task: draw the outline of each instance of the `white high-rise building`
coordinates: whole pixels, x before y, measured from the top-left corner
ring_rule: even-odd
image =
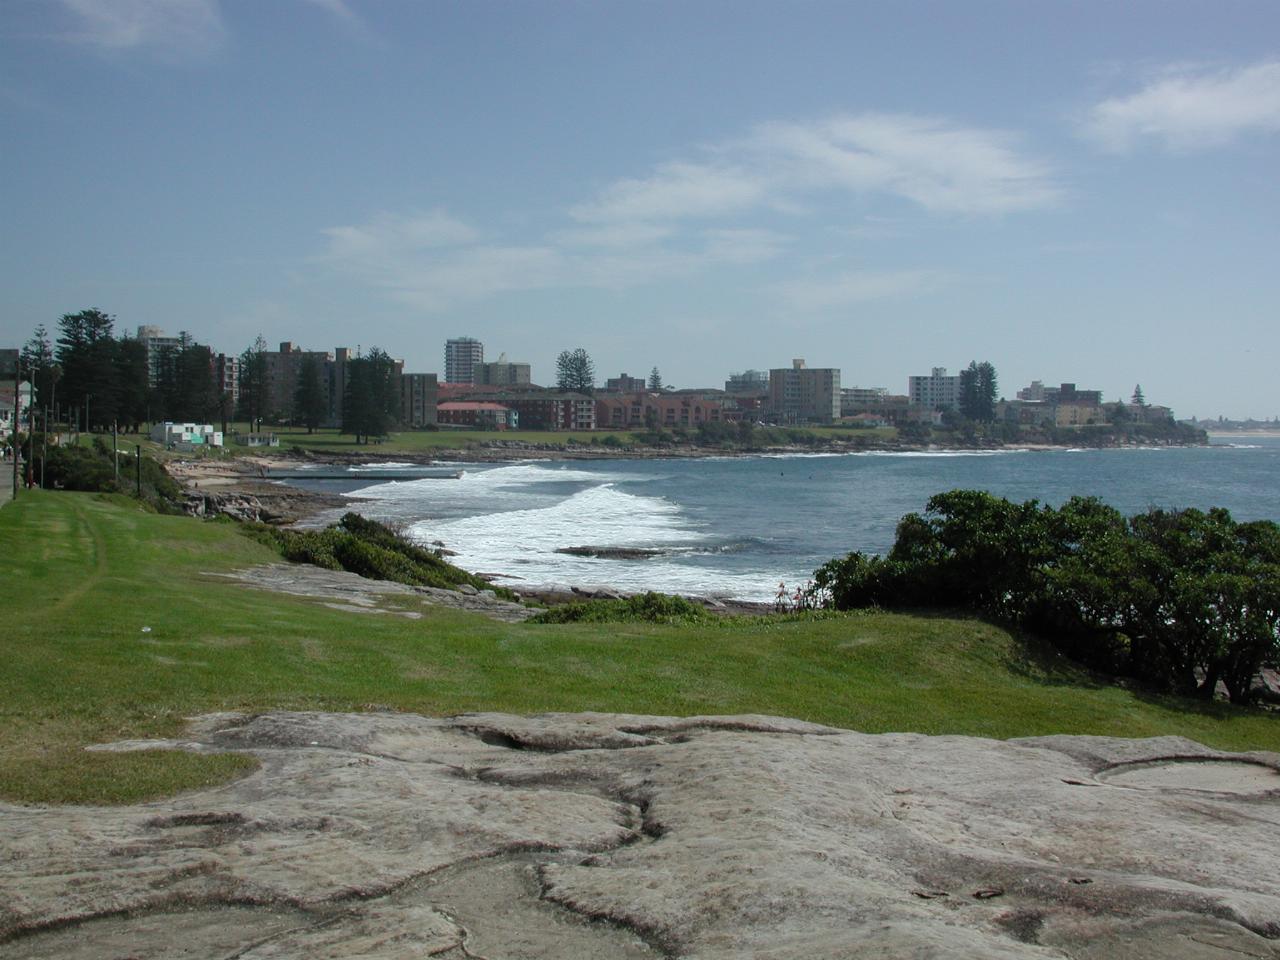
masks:
[[[484,362],[484,345],[478,340],[468,337],[447,339],[445,350],[445,381],[449,383],[476,383],[476,367]]]
[[[910,376],[908,393],[910,404],[934,410],[959,409],[960,401],[960,377],[948,375],[945,367],[932,368],[930,376]]]

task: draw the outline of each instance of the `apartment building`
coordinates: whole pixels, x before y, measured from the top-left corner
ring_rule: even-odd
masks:
[[[647,380],[642,377],[633,377],[624,372],[617,377],[611,378],[606,381],[605,390],[609,392],[630,394],[641,393],[647,391]]]
[[[741,411],[719,392],[689,390],[657,393],[640,391],[623,394],[598,394],[595,403],[596,424],[600,428],[625,429],[642,429],[648,427],[695,427],[702,423],[741,419]]]
[[[731,373],[725,382],[724,387],[725,392],[731,394],[767,394],[769,390],[769,374],[759,370],[749,369],[739,373]]]
[[[516,429],[519,424],[519,412],[497,403],[480,401],[451,401],[437,405],[438,423],[452,425],[501,430]]]
[[[929,376],[909,376],[908,395],[911,404],[933,410],[958,410],[960,406],[960,376],[948,375],[946,367],[934,367]]]
[[[326,351],[304,351],[292,341],[280,342],[278,351],[267,351],[263,353],[266,378],[265,403],[263,415],[268,421],[287,422],[293,419],[296,394],[301,372],[309,357],[321,365],[322,370],[334,360],[333,355]],[[330,420],[333,413],[333,394],[330,388],[330,377],[321,375]]]
[[[473,383],[478,385],[511,386],[529,385],[531,381],[531,364],[520,362],[508,362],[504,353],[496,362],[481,362],[473,365]]]
[[[438,388],[437,375],[433,373],[405,373],[400,375],[401,395],[401,424],[407,427],[420,428],[438,423]]]
[[[840,383],[840,370],[835,368],[808,368],[803,358],[793,359],[791,368],[770,369],[768,404],[769,415],[779,423],[831,423],[840,417],[841,392]]]
[[[447,339],[445,347],[445,380],[449,383],[476,383],[476,368],[484,362],[484,348],[481,342],[468,336]]]
[[[485,395],[487,401],[499,404],[516,412],[520,424],[526,429],[589,431],[596,428],[595,403],[591,397],[581,393],[546,390],[532,390],[517,392],[503,392]]]
[[[148,385],[154,387],[158,383],[162,361],[167,351],[175,351],[181,349],[182,341],[180,337],[169,336],[162,328],[152,325],[141,325],[137,327],[136,338],[145,346],[148,368]]]

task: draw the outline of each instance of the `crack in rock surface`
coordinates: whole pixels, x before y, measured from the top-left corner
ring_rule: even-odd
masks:
[[[111,743],[96,749],[237,750],[257,755],[262,767],[240,781],[158,802],[116,808],[0,806],[0,953],[7,957],[407,958],[424,956],[518,960],[559,957],[805,958],[1280,958],[1280,755],[1224,754],[1178,737],[1137,740],[1063,736],[1003,741],[904,734],[866,735],[782,718],[471,714],[439,719],[390,712],[349,715],[281,712],[261,715],[213,714],[193,719],[184,740]]]

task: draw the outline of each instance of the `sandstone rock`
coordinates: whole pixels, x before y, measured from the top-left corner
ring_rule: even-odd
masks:
[[[1280,755],[1221,753],[1180,738],[1050,737],[1007,741],[897,734],[873,736],[764,716],[678,718],[593,714],[523,717],[481,713],[442,719],[387,713],[350,715],[279,713],[197,717],[184,741],[110,744],[99,749],[243,750],[261,758],[261,770],[231,785],[128,808],[40,808],[0,805],[0,936],[5,957],[439,957],[805,958],[1280,958],[1280,872],[1274,842],[1280,822]]]
[[[430,604],[474,611],[505,622],[520,622],[537,612],[519,604],[499,599],[495,595],[485,596],[467,583],[466,591],[404,585],[393,581],[374,580],[344,571],[333,571],[305,564],[272,563],[230,573],[209,572],[208,576],[234,579],[254,588],[318,599],[333,608],[353,612],[388,613],[417,619],[417,613],[383,605],[384,598],[414,596]]]

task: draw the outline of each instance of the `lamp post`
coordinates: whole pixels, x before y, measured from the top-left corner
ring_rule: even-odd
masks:
[[[13,500],[17,499],[19,488],[19,468],[18,464],[19,452],[19,419],[20,397],[21,356],[15,361],[14,390],[14,401],[12,441],[13,472],[12,479],[12,488]]]

